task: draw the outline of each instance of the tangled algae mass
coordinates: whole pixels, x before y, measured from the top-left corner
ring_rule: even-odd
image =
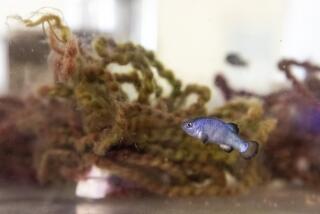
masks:
[[[288,88],[284,88],[266,95],[260,95],[250,91],[240,90],[236,90],[229,86],[227,79],[221,74],[215,77],[215,83],[221,90],[226,100],[232,99],[234,97],[255,97],[263,100],[265,112],[278,120],[278,128],[274,130],[268,141],[268,143],[265,149],[268,160],[266,164],[272,173],[273,177],[283,179],[293,183],[299,183],[319,190],[320,182],[320,161],[318,152],[320,147],[319,141],[320,137],[319,121],[320,117],[320,87],[319,75],[320,67],[312,62],[306,61],[299,61],[292,59],[281,59],[278,64],[279,71],[283,73],[292,86]],[[295,77],[294,68],[299,68],[305,72],[305,78],[301,79]]]
[[[44,183],[52,183],[76,179],[84,175],[92,165],[110,172],[123,180],[133,182],[141,189],[154,194],[169,196],[224,195],[240,193],[266,181],[268,174],[263,164],[263,148],[270,132],[275,127],[275,120],[265,117],[261,103],[257,100],[243,99],[233,101],[220,108],[208,112],[205,105],[210,98],[210,90],[204,86],[193,84],[183,86],[180,80],[155,57],[154,53],[131,43],[118,44],[114,40],[103,37],[94,38],[89,45],[84,43],[65,26],[59,16],[46,14],[37,19],[20,20],[28,27],[43,25],[49,26],[46,30],[51,50],[48,61],[50,70],[54,73],[55,84],[41,87],[38,94],[24,98],[10,97],[1,97],[0,114],[0,146],[10,151],[10,158],[1,153],[1,163],[8,173],[32,177],[28,172],[22,170],[27,168],[34,171],[37,181]],[[237,152],[225,153],[215,145],[205,145],[183,133],[179,126],[183,119],[199,116],[214,116],[239,124],[241,136],[261,143],[259,155],[250,161],[243,159]],[[124,90],[124,84],[131,84],[137,93],[135,99]],[[171,89],[169,93],[164,93],[161,79],[166,80]],[[126,72],[114,72],[114,66],[126,67]],[[33,163],[32,167],[19,167],[19,163]],[[197,97],[193,103],[188,102],[190,95]],[[9,162],[15,154],[17,162]],[[232,177],[233,183],[226,177]]]

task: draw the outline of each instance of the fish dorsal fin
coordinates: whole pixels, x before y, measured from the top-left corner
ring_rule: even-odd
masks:
[[[239,129],[237,125],[238,124],[232,123],[227,123],[228,128],[233,132],[236,134],[238,134],[239,133]]]

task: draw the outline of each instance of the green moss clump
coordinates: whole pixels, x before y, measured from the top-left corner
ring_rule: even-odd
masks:
[[[64,25],[59,17],[49,14],[34,20],[20,20],[29,27],[48,23],[47,33],[51,50],[48,63],[55,75],[55,85],[40,89],[40,101],[48,101],[47,106],[52,102],[58,103],[70,110],[65,119],[69,123],[64,123],[63,132],[60,124],[51,120],[57,112],[53,111],[51,116],[41,118],[48,123],[42,127],[46,132],[36,133],[41,142],[35,156],[38,177],[41,182],[55,181],[54,174],[70,178],[70,171],[79,173],[93,165],[103,168],[124,179],[134,182],[142,188],[156,194],[171,196],[214,195],[238,193],[264,181],[266,176],[260,157],[247,161],[241,158],[237,152],[227,154],[214,145],[205,145],[183,133],[180,127],[181,120],[197,116],[213,115],[239,124],[242,136],[259,142],[263,146],[275,124],[275,120],[265,118],[260,102],[251,100],[238,100],[208,113],[205,105],[210,98],[210,90],[204,86],[193,84],[183,86],[180,80],[155,57],[154,53],[132,43],[119,44],[109,38],[99,37],[94,39],[90,48],[85,48],[69,28]],[[137,98],[132,100],[122,87],[126,83],[132,84],[137,92]],[[163,88],[155,76],[165,79],[171,87],[171,92],[166,97],[163,93]],[[113,72],[110,65],[128,66],[128,73],[119,73]],[[233,186],[227,183],[226,178],[227,173],[237,180],[237,185]],[[197,100],[191,105],[186,105],[186,100],[192,94],[197,95]],[[263,148],[259,153],[263,153]]]

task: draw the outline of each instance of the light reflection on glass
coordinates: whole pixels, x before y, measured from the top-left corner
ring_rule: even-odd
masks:
[[[0,94],[3,94],[7,92],[8,86],[8,79],[7,58],[7,47],[6,42],[2,37],[0,40]]]

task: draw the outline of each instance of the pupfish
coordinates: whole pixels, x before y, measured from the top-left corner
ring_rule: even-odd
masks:
[[[229,53],[226,57],[225,59],[227,63],[229,63],[231,65],[240,67],[244,67],[248,65],[248,64],[239,54],[235,53]]]
[[[234,149],[240,152],[241,155],[246,159],[250,159],[256,155],[258,151],[259,145],[256,141],[250,141],[242,139],[239,135],[239,129],[237,125],[233,123],[227,123],[220,119],[213,117],[200,117],[192,119],[182,122],[181,128],[189,135],[196,138],[200,139],[204,144],[211,143],[218,144],[222,150],[226,152],[230,152]]]

